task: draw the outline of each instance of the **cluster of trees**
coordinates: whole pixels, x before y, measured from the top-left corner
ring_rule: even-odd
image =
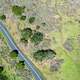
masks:
[[[18,52],[17,50],[14,50],[10,52],[10,56],[12,59],[16,59],[17,58],[19,53]],[[16,64],[16,68],[20,69],[24,69],[25,66],[24,61],[22,61],[18,60],[20,61]]]
[[[46,59],[52,59],[54,56],[55,58],[56,52],[52,51],[54,50],[49,49],[43,50],[44,49],[40,50],[39,50],[33,53],[33,57],[35,60],[42,61]]]
[[[12,11],[16,16],[20,16],[20,20],[26,20],[26,16],[22,14],[25,12],[25,6],[13,5],[12,7]],[[35,17],[33,16],[28,19],[28,20],[31,25],[35,20]]]
[[[33,34],[33,30],[30,28],[25,28],[27,29],[23,29],[21,32],[21,36],[22,36],[21,40],[24,42],[28,42],[29,38],[31,42],[35,44],[39,44],[43,39],[43,33],[39,32],[34,32]]]
[[[2,66],[0,66],[0,80],[8,80],[8,77],[3,73],[4,69],[4,67]]]
[[[20,16],[20,20],[26,20],[26,16],[22,14],[25,12],[25,6],[23,6],[13,5],[12,7],[12,11],[16,16]]]

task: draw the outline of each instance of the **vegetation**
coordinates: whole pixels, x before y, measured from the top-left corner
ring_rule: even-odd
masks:
[[[25,17],[24,15],[19,18],[22,20],[26,20],[26,15]]]
[[[10,52],[10,57],[14,59],[18,57],[18,51],[16,50],[14,50]]]
[[[23,38],[21,38],[21,42],[26,43],[24,44],[28,43],[28,40],[26,40]]]
[[[2,20],[5,20],[6,18],[6,16],[4,14],[0,16],[1,21]]]
[[[4,66],[0,66],[0,74],[2,72],[4,68],[2,67]]]
[[[26,41],[32,36],[32,32],[31,28],[25,28],[27,29],[23,29],[21,33],[22,37],[23,40]]]
[[[19,61],[16,65],[17,68],[20,69],[24,69],[25,66],[24,61]]]
[[[41,24],[44,26],[47,24],[44,22]]]
[[[12,11],[15,15],[19,16],[23,15],[21,14],[24,13],[24,11],[25,7],[23,6],[14,5],[13,7],[12,5]]]
[[[37,24],[36,29],[40,29],[40,26],[38,25]]]
[[[46,59],[52,59],[54,56],[55,58],[56,52],[52,51],[54,50],[48,49],[46,50],[38,50],[37,52],[33,53],[33,57],[35,60],[42,61]]]
[[[31,39],[31,42],[35,44],[39,44],[43,39],[43,33],[39,32],[35,32]]]
[[[35,17],[30,17],[29,20],[30,25],[31,24],[35,21]]]
[[[0,80],[9,80],[7,76],[6,75],[1,73],[0,76]]]

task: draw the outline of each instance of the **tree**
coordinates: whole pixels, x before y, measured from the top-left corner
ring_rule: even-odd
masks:
[[[1,73],[0,76],[0,80],[9,80],[7,76]]]
[[[17,68],[20,69],[24,69],[25,66],[24,61],[19,61],[16,65]]]
[[[6,16],[4,14],[0,16],[1,21],[2,20],[5,20],[6,18]]]
[[[26,20],[26,15],[25,17],[24,15],[19,18],[22,20]]]
[[[39,44],[43,39],[43,33],[39,32],[35,32],[32,37],[31,40],[31,42],[35,44]]]
[[[32,29],[30,28],[26,28],[21,31],[22,39],[24,39],[26,42],[32,35]]]
[[[28,40],[26,40],[23,38],[21,38],[21,42],[26,44],[27,42],[28,44]]]
[[[31,24],[35,21],[35,17],[30,17],[29,20],[30,25]]]
[[[0,73],[4,70],[3,66],[0,66]]]
[[[35,60],[42,61],[46,59],[52,59],[54,56],[55,58],[56,52],[54,52],[54,51],[50,49],[45,50],[41,49],[43,50],[38,50],[38,51],[33,53],[33,57]]]
[[[23,6],[14,5],[13,7],[12,5],[12,11],[15,15],[19,16],[23,14],[21,13],[25,13],[24,12],[25,7]]]
[[[16,50],[14,50],[10,52],[10,57],[14,59],[18,57],[18,51]]]

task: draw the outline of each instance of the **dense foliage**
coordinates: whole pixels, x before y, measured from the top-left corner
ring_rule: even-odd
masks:
[[[10,57],[13,58],[13,59],[18,57],[18,51],[16,50],[14,50],[10,52]]]
[[[24,61],[19,61],[16,65],[17,68],[20,69],[24,69],[25,66]]]
[[[46,59],[52,59],[54,56],[55,58],[56,52],[52,51],[54,50],[48,49],[46,50],[38,50],[37,52],[33,53],[33,58],[39,61],[42,61]]]
[[[29,20],[30,25],[31,24],[35,21],[35,17],[30,17]]]
[[[19,18],[22,20],[26,20],[26,15],[25,17],[24,15]]]
[[[43,33],[39,32],[35,32],[32,37],[31,40],[31,42],[35,44],[39,44],[43,39]]]
[[[0,74],[2,72],[4,68],[2,67],[4,66],[0,66]]]
[[[4,14],[0,16],[1,21],[2,20],[5,20],[6,18],[6,16]]]
[[[1,73],[0,76],[0,80],[9,80],[7,76]]]
[[[32,30],[30,28],[26,28],[21,31],[21,35],[23,40],[26,41],[29,39],[30,39],[30,38],[32,35]]]
[[[25,12],[24,11],[25,7],[16,5],[12,6],[12,12],[16,15],[20,15],[18,16],[23,15],[21,14]]]

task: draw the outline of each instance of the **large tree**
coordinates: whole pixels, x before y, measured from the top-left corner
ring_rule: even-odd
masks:
[[[33,53],[33,57],[35,60],[42,61],[46,59],[52,59],[54,56],[55,58],[56,52],[54,52],[54,51],[50,49],[45,50],[41,49],[43,50],[38,50],[38,51]]]

